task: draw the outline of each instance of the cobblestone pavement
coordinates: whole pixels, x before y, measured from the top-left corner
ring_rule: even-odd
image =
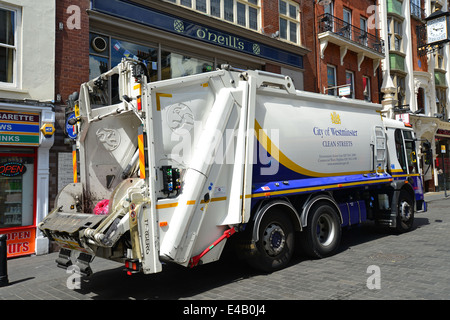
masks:
[[[91,265],[94,272],[93,276],[80,278],[80,289],[69,289],[67,283],[71,275],[56,267],[57,253],[40,256],[31,256],[7,260],[10,285],[0,289],[0,300],[103,300],[107,299],[124,300],[247,300],[371,300],[450,299],[450,220],[449,199],[430,201],[428,212],[416,214],[414,230],[406,234],[396,235],[376,228],[370,223],[343,232],[341,248],[339,253],[331,257],[319,260],[310,260],[298,255],[287,268],[271,274],[261,274],[238,262],[233,255],[227,255],[218,262],[190,269],[174,265],[165,265],[162,274],[127,276],[121,264],[97,258]]]

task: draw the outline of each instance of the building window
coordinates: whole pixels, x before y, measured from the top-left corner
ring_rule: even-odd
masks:
[[[326,25],[325,30],[328,31],[333,31],[334,33],[334,22],[333,24],[334,18],[333,19],[334,13],[334,4],[332,0],[330,3],[324,5],[324,15],[326,20],[325,21]]]
[[[213,62],[209,60],[192,57],[181,54],[163,50],[161,54],[161,58],[162,80],[185,76],[206,72],[212,70]]]
[[[371,91],[370,82],[370,78],[366,76],[364,76],[362,77],[363,83],[363,92],[364,100],[370,102],[371,102]]]
[[[259,15],[260,13],[259,0],[165,0],[191,9],[232,23],[243,27],[257,31],[259,30]]]
[[[297,44],[300,44],[299,27],[300,29],[299,10],[299,5],[294,2],[279,0],[279,37],[284,40]]]
[[[397,101],[397,106],[400,107],[405,105],[406,97],[405,91],[406,93],[405,86],[405,76],[400,74],[392,73],[391,74],[391,78],[395,88],[396,86],[397,90],[395,94],[395,98]]]
[[[403,22],[400,20],[392,17],[388,17],[388,32],[389,40],[388,42],[389,50],[393,50],[397,51],[402,52],[402,48],[403,32],[402,30],[403,26]]]
[[[221,16],[221,11],[220,0],[210,0],[210,15],[220,18]]]
[[[440,113],[442,116],[441,120],[445,121],[448,121],[447,102],[446,95],[447,88],[440,87],[436,87],[436,101],[437,113]]]
[[[444,64],[444,49],[441,45],[438,50],[435,53],[435,68],[438,69],[444,70],[445,69]]]
[[[137,59],[143,62],[147,67],[148,74],[151,82],[196,74],[213,70],[214,58],[206,59],[197,58],[186,55],[164,50],[160,50],[162,59],[158,60],[159,52],[158,48],[146,45],[138,44],[108,36],[90,32],[89,78],[94,79],[119,64],[123,58],[130,58]],[[97,106],[113,104],[120,102],[118,90],[118,77],[116,75],[111,78],[111,83],[105,82],[103,92],[94,92],[92,104]]]
[[[343,11],[343,19],[344,23],[343,24],[343,28],[342,33],[343,31],[343,36],[348,38],[351,39],[352,39],[352,18],[351,11],[347,9],[344,8]]]
[[[199,11],[203,13],[206,13],[207,11],[207,7],[206,0],[196,0],[196,4],[195,8],[198,12]]]
[[[328,65],[327,68],[327,81],[328,89],[327,91],[328,95],[332,95],[336,96],[337,91],[336,90],[336,67],[331,65]]]
[[[0,83],[17,84],[17,62],[18,42],[19,44],[18,37],[19,35],[17,31],[18,25],[17,26],[19,13],[17,10],[0,6]]]
[[[349,85],[350,85],[350,95],[346,96],[350,98],[355,98],[354,83],[354,73],[351,71],[346,71],[346,84]]]
[[[367,47],[368,44],[368,28],[367,19],[364,17],[360,17],[360,32],[359,39],[360,43]]]

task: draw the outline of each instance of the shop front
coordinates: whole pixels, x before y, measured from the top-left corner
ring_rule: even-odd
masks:
[[[37,229],[37,225],[47,213],[48,208],[49,156],[49,149],[53,144],[54,122],[55,117],[51,105],[32,105],[16,103],[0,103],[0,234],[6,234],[8,247],[7,254],[8,258],[32,254],[42,254],[48,252],[48,242]]]
[[[226,19],[212,17],[195,10],[191,10],[162,1],[149,1],[91,0],[91,10],[88,10],[90,30],[89,41],[89,50],[90,80],[115,66],[124,58],[138,58],[146,64],[150,81],[165,80],[214,70],[224,64],[243,69],[255,69],[282,73],[291,77],[297,89],[305,89],[303,76],[304,68],[303,56],[310,51],[300,45],[294,45],[260,33],[254,29],[236,24],[228,23]],[[109,95],[107,103],[114,103],[118,100],[115,84],[108,85]],[[261,29],[260,19],[256,19],[257,30]]]
[[[441,191],[446,189],[449,190],[450,188],[450,160],[449,156],[450,140],[450,130],[442,129],[438,129],[436,133],[435,143],[436,151],[436,157],[435,164],[436,162],[437,183],[436,185],[438,190]]]

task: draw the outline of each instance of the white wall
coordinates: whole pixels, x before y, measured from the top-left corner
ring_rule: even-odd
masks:
[[[17,99],[29,99],[41,101],[52,101],[54,98],[55,76],[55,0],[0,0],[0,6],[5,6],[18,9],[21,14],[19,17],[19,38],[17,57],[17,82],[15,87],[0,83],[0,98]]]

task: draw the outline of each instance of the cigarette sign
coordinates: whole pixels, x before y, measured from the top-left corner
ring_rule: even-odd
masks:
[[[39,145],[40,127],[40,118],[38,113],[19,112],[7,110],[0,110],[0,145],[16,145],[37,146]]]

